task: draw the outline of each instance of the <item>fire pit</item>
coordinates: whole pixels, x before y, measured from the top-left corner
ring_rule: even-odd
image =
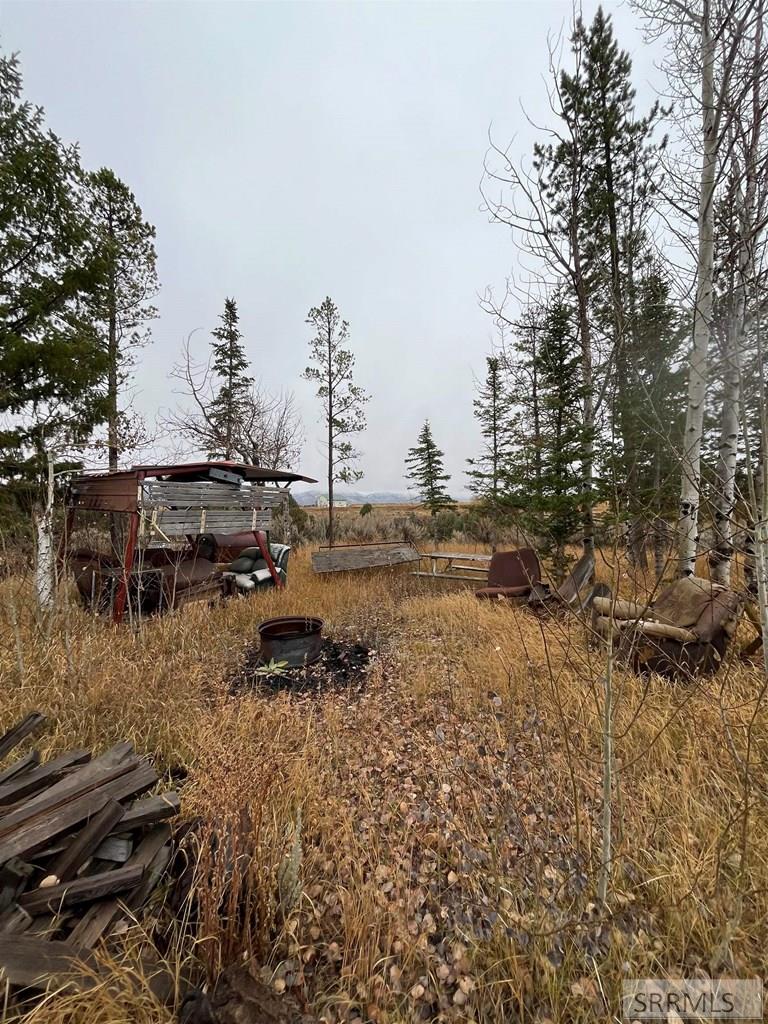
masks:
[[[295,693],[318,695],[327,691],[362,692],[371,667],[371,657],[376,653],[358,641],[343,638],[333,639],[322,636],[323,620],[315,616],[284,616],[263,621],[258,627],[260,643],[251,643],[245,648],[242,662],[227,678],[231,694],[257,687],[275,692],[287,691]]]
[[[266,620],[259,625],[258,630],[260,638],[260,656],[263,663],[282,662],[289,668],[305,667],[317,661],[321,653],[323,620],[315,617],[285,616]]]

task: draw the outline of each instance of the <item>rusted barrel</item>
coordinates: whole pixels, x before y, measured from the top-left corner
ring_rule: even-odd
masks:
[[[289,667],[301,667],[315,662],[321,654],[323,620],[315,617],[293,616],[285,616],[265,620],[259,626],[261,658],[264,662],[284,662]]]

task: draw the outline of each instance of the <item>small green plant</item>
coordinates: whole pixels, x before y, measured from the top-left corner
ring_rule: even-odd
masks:
[[[255,675],[260,676],[284,676],[288,674],[289,667],[287,661],[276,661],[270,658],[270,661],[258,666],[255,671]]]

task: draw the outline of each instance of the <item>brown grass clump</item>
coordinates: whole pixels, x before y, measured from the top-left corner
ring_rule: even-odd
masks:
[[[575,620],[539,619],[523,608],[477,602],[469,592],[431,589],[401,571],[316,577],[305,552],[294,553],[287,591],[262,593],[212,610],[195,605],[130,633],[66,606],[46,632],[35,627],[27,584],[12,578],[0,586],[3,627],[1,727],[35,707],[47,711],[56,725],[37,741],[43,755],[80,743],[99,747],[128,736],[170,773],[186,772],[184,817],[201,817],[194,907],[183,907],[172,925],[163,911],[108,952],[115,984],[84,995],[53,994],[24,1018],[26,1023],[89,1024],[120,1020],[164,1024],[173,1017],[145,984],[147,947],[173,971],[213,983],[223,967],[246,960],[257,979],[294,996],[307,1013],[327,1021],[591,1021],[617,1015],[622,977],[719,972],[749,977],[763,972],[768,941],[768,827],[765,812],[766,723],[759,669],[732,661],[716,678],[681,687],[616,670],[614,860],[608,909],[594,900],[600,844],[601,722],[604,651],[588,646],[585,629]],[[377,653],[363,693],[334,692],[321,697],[229,691],[226,681],[263,618],[276,614],[320,614],[330,635],[365,641]],[[605,561],[598,571],[629,595],[653,584]]]

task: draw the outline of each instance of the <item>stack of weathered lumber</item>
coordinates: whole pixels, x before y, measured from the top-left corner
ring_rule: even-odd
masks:
[[[171,857],[171,831],[167,820],[180,812],[177,792],[139,798],[159,781],[148,760],[134,753],[131,743],[123,742],[95,757],[86,749],[73,750],[43,762],[35,749],[0,771],[0,966],[7,981],[14,985],[44,986],[57,978],[74,957],[81,959],[123,919],[137,912],[157,885]],[[45,723],[45,717],[35,711],[0,738],[0,759]]]

